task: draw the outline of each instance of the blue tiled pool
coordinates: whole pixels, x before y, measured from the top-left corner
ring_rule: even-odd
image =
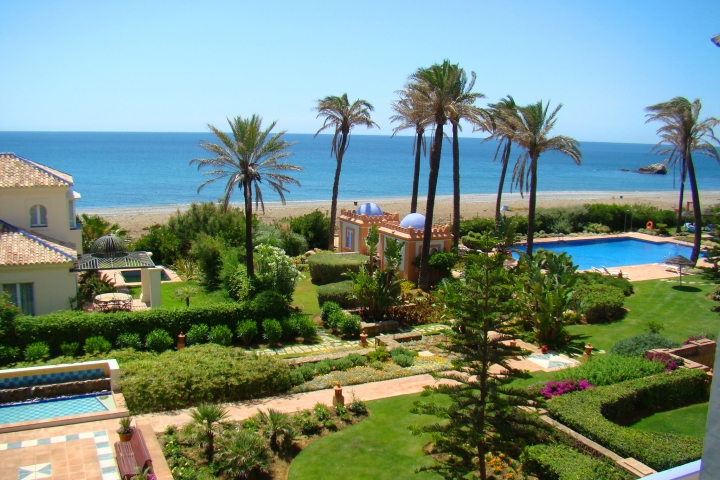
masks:
[[[0,405],[0,424],[4,424],[62,417],[73,415],[108,411],[109,402],[113,404],[112,397],[109,393],[103,393],[63,398],[49,399],[28,403]]]
[[[660,243],[631,238],[600,238],[596,239],[563,241],[541,243],[534,243],[533,252],[540,248],[557,252],[565,252],[572,257],[573,262],[578,265],[580,270],[586,270],[594,266],[598,268],[602,266],[611,267],[636,265],[652,263],[661,263],[666,259],[678,255],[682,255],[689,258],[692,252],[692,248],[687,246],[669,242]]]

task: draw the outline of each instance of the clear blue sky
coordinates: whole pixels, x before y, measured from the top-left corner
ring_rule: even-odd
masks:
[[[521,104],[542,99],[565,103],[555,131],[585,141],[655,143],[655,126],[644,124],[644,107],[679,95],[703,100],[703,116],[720,116],[720,50],[709,39],[720,31],[720,0],[483,2],[479,1],[266,1],[0,1],[0,131],[205,131],[207,123],[225,127],[225,117],[257,113],[291,133],[314,133],[320,125],[312,109],[317,98],[347,92],[351,99],[364,98],[376,107],[374,118],[382,129],[357,133],[391,134],[390,105],[411,72],[446,58],[477,74],[476,89],[493,102],[510,93]]]

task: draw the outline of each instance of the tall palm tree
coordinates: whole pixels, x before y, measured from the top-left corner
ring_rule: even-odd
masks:
[[[214,453],[214,447],[215,429],[219,423],[228,418],[228,410],[220,405],[208,404],[201,404],[196,407],[196,409],[191,411],[190,414],[192,421],[204,431],[207,439],[206,453],[209,461],[212,461]]]
[[[220,180],[226,180],[223,207],[226,212],[236,187],[242,189],[244,196],[246,231],[246,261],[248,274],[251,278],[254,274],[252,235],[252,211],[253,189],[255,194],[255,206],[261,205],[264,214],[264,202],[260,184],[264,181],[278,194],[284,206],[286,202],[284,194],[287,190],[285,184],[301,185],[296,179],[280,172],[299,171],[301,167],[279,162],[283,158],[287,157],[293,153],[285,150],[295,143],[283,140],[284,131],[269,136],[277,122],[273,121],[267,129],[262,130],[262,118],[255,114],[248,118],[236,117],[232,120],[227,119],[233,135],[226,134],[208,123],[209,128],[222,143],[217,144],[201,141],[198,145],[217,156],[210,158],[198,158],[191,160],[189,164],[198,164],[198,170],[207,166],[213,169],[202,173],[214,177],[202,183],[198,188],[199,193],[205,186]]]
[[[427,291],[429,287],[429,251],[432,234],[432,226],[437,183],[440,164],[444,126],[448,120],[447,113],[447,108],[456,96],[457,91],[456,87],[459,71],[459,67],[446,60],[441,64],[435,64],[427,68],[421,68],[411,75],[406,86],[405,90],[411,93],[417,102],[416,106],[427,115],[436,126],[431,140],[430,161],[424,232],[421,254],[418,284],[420,288]]]
[[[510,137],[502,135],[497,138],[498,144],[493,161],[497,160],[499,151],[502,149],[501,162],[501,170],[496,201],[495,213],[496,225],[500,225],[501,216],[500,211],[502,199],[502,193],[503,189],[511,152],[512,141]],[[498,103],[489,105],[489,114],[491,118],[490,126],[493,133],[496,129],[495,120],[503,113],[509,114],[516,110],[516,105],[512,96],[508,95],[507,98],[501,99]],[[489,140],[494,137],[490,136],[485,141]]]
[[[668,155],[667,160],[672,163],[679,162],[686,168],[692,194],[695,227],[695,235],[691,261],[696,262],[699,256],[701,239],[701,209],[695,169],[692,157],[693,151],[708,156],[720,163],[720,157],[716,148],[709,142],[708,138],[718,142],[712,129],[720,123],[717,118],[713,117],[700,121],[699,116],[702,104],[698,98],[692,102],[683,97],[676,97],[669,101],[656,104],[646,108],[647,116],[646,123],[657,120],[665,124],[656,131],[662,140],[652,149],[662,155]],[[682,197],[679,207],[682,211]]]
[[[524,187],[529,187],[529,200],[527,246],[527,254],[532,258],[532,253],[535,225],[536,196],[537,192],[537,173],[538,161],[541,154],[550,151],[556,151],[568,156],[577,164],[581,164],[581,154],[578,141],[569,137],[563,136],[550,137],[549,134],[557,120],[557,113],[562,108],[562,104],[558,105],[553,112],[549,114],[549,102],[544,107],[542,100],[534,104],[514,108],[503,108],[497,111],[496,126],[493,137],[499,139],[508,138],[520,148],[522,152],[518,158],[513,174],[513,180],[518,184],[521,193]]]
[[[329,96],[318,100],[315,109],[318,113],[317,118],[324,117],[323,125],[314,136],[329,128],[335,129],[331,145],[331,156],[335,155],[336,167],[333,189],[330,219],[330,231],[328,243],[328,250],[334,250],[335,221],[336,223],[338,188],[343,158],[349,146],[349,136],[352,129],[358,125],[370,128],[379,126],[372,120],[370,115],[374,108],[369,102],[359,99],[350,104],[346,93],[341,96]]]
[[[397,113],[389,118],[393,122],[401,122],[398,126],[394,128],[392,136],[394,136],[400,131],[406,129],[413,128],[415,132],[415,141],[413,144],[413,153],[415,157],[413,180],[412,195],[410,213],[415,213],[417,210],[417,201],[419,185],[420,167],[421,154],[425,155],[426,151],[425,129],[432,122],[423,111],[413,104],[412,96],[406,91],[398,91],[402,98],[392,104],[392,109]]]

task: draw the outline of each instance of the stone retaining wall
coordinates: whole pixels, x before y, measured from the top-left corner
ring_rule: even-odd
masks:
[[[674,358],[683,360],[684,364],[679,368],[694,369],[702,370],[706,372],[710,371],[714,364],[716,349],[716,342],[706,339],[700,339],[689,342],[687,345],[672,349],[656,349],[647,351],[646,354],[652,352],[658,352],[665,353]]]

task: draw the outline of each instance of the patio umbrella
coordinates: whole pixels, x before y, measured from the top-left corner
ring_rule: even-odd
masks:
[[[680,285],[682,285],[682,267],[694,267],[695,263],[691,260],[681,255],[676,256],[666,260],[663,262],[669,265],[674,265],[678,266],[678,271],[680,279]]]

